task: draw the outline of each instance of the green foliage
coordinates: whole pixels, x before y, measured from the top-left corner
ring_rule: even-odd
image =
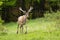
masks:
[[[37,0],[38,3],[40,3],[40,0]]]
[[[0,16],[0,24],[2,24],[4,22],[1,18]]]
[[[29,19],[32,19],[32,13],[29,14]]]
[[[50,5],[49,2],[41,1],[41,0],[21,0],[22,2],[20,3],[20,0],[8,0],[8,1],[6,1],[6,2],[4,1],[4,3],[5,5],[3,5],[5,7],[5,9],[3,8],[3,10],[9,10],[9,11],[5,11],[5,13],[2,14],[5,15],[6,12],[6,16],[8,16],[8,17],[6,17],[6,19],[8,19],[8,21],[12,21],[12,20],[16,21],[19,14],[18,13],[19,13],[19,11],[17,6],[21,6],[24,9],[28,10],[31,5],[35,8],[32,10],[32,12],[33,13],[32,16],[30,15],[31,18],[37,18],[38,17],[44,16],[44,13],[43,12],[45,11],[43,9],[45,9],[49,11],[49,9],[51,8],[51,10],[55,10],[59,8],[55,6],[57,6],[57,2],[56,1],[52,2]],[[2,17],[2,18],[5,18],[5,16]],[[9,7],[5,7],[5,6],[9,6]],[[40,4],[40,2],[43,4]],[[19,3],[16,2],[18,1]],[[42,12],[42,10],[44,11]],[[42,13],[40,13],[41,11]],[[21,16],[22,14],[20,14]],[[14,14],[14,17],[13,14]],[[45,4],[47,4],[45,5]],[[10,7],[10,6],[12,6]],[[52,7],[52,6],[54,6]],[[51,1],[50,1],[51,2]],[[56,3],[55,3],[56,2]],[[36,6],[37,5],[37,6]],[[40,8],[41,7],[41,8]],[[20,12],[21,13],[21,12]],[[10,15],[11,14],[11,15]],[[9,16],[8,15],[9,15]],[[34,16],[33,16],[34,15]],[[10,18],[9,18],[10,17]],[[16,20],[15,19],[16,19]]]
[[[14,6],[15,5],[17,0],[12,0],[4,3],[6,4],[4,5],[9,6]]]
[[[1,24],[0,25],[0,35],[4,35],[7,34],[7,28]]]
[[[2,0],[1,2],[0,0],[0,7],[3,3]]]
[[[7,0],[0,0],[1,1],[9,1]]]
[[[2,6],[15,6],[17,0],[1,0],[0,3],[0,5],[5,4]]]
[[[2,35],[7,33],[7,31],[5,30],[7,30],[5,26],[4,26],[1,24],[5,21],[1,20],[1,16],[0,18],[0,36],[2,33]]]
[[[60,12],[58,11],[57,13],[51,12],[53,13],[49,13],[43,14],[46,16],[44,17],[50,20],[53,20],[51,19],[56,20],[60,20]]]
[[[48,0],[54,2],[59,1],[57,0]]]

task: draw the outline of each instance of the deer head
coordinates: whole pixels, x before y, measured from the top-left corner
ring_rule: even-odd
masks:
[[[30,13],[33,8],[32,5],[28,11],[26,11],[22,10],[21,6],[19,9],[20,10],[28,17],[29,17],[29,11]]]

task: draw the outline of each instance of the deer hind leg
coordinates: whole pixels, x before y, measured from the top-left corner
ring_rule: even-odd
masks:
[[[20,28],[20,32],[23,33],[23,25],[21,25]]]
[[[19,23],[17,29],[17,33],[18,35],[19,27]]]
[[[25,34],[27,34],[27,27],[26,25],[26,30]]]

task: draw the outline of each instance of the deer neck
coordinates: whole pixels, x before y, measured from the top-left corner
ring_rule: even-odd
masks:
[[[29,13],[27,13],[25,14],[27,18],[29,17]]]

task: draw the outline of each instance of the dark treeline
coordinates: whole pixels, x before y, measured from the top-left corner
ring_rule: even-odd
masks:
[[[22,7],[22,9],[28,11],[29,7],[32,6],[33,8],[33,9],[30,14],[29,17],[30,15],[29,19],[33,19],[41,17],[44,17],[44,14],[47,10],[50,14],[53,10],[53,12],[57,12],[57,10],[60,10],[60,0],[10,0],[6,1],[2,1],[3,3],[0,7],[1,10],[0,11],[1,14],[0,14],[2,18],[5,22],[13,21],[17,21],[17,18],[22,15],[24,14],[19,10],[19,7]]]

